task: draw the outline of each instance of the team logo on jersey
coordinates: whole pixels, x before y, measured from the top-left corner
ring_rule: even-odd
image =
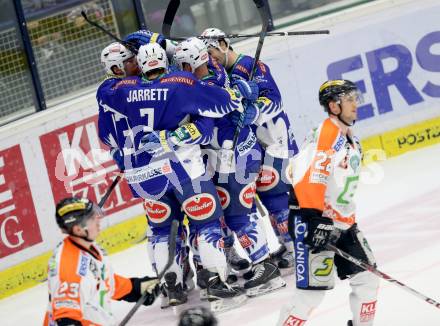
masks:
[[[146,213],[146,214],[151,221],[155,223],[160,223],[164,221],[169,217],[171,213],[171,209],[169,205],[163,202],[158,201],[154,200],[145,200],[143,203]]]
[[[229,206],[230,202],[230,197],[229,193],[225,188],[218,186],[216,186],[217,193],[219,197],[221,205],[223,210],[227,208]]]
[[[255,199],[256,189],[256,183],[252,182],[241,190],[239,196],[240,203],[245,207],[249,209],[252,208],[254,197]]]
[[[374,302],[364,303],[362,304],[360,314],[360,322],[368,322],[374,319],[376,308],[376,302],[378,301],[372,301]]]
[[[191,197],[185,200],[182,205],[185,212],[190,218],[197,220],[202,220],[211,217],[214,212],[216,208],[216,204],[215,199],[212,194],[206,193],[198,194]]]
[[[283,326],[301,326],[305,325],[305,320],[300,319],[292,315],[290,315],[283,324]]]
[[[349,162],[352,169],[356,172],[360,164],[360,158],[357,156],[353,156],[350,158],[350,162]]]
[[[267,191],[273,188],[278,184],[280,177],[278,171],[272,167],[271,166],[263,165],[260,172],[256,185],[259,192],[262,191]]]

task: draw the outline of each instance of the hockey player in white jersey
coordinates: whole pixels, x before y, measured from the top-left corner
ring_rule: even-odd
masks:
[[[334,265],[337,269],[337,275],[341,280],[348,279],[352,290],[349,297],[352,319],[348,322],[348,326],[373,326],[379,281],[375,275],[364,270],[326,249],[327,243],[332,242],[339,248],[356,258],[366,262],[371,265],[375,265],[375,260],[367,241],[356,225],[354,195],[358,183],[362,158],[362,153],[359,141],[353,134],[352,128],[357,116],[357,107],[360,103],[361,94],[355,84],[347,80],[331,80],[324,83],[319,90],[319,101],[329,116],[323,123],[308,136],[299,153],[293,161],[291,199],[291,208],[289,218],[289,231],[295,243],[296,277],[296,290],[290,303],[282,308],[278,325],[288,326],[305,324],[310,314],[322,301],[326,292],[334,287]]]
[[[293,264],[293,243],[287,231],[288,211],[288,199],[289,181],[286,177],[286,169],[288,165],[288,157],[294,156],[298,150],[294,139],[293,132],[287,115],[283,109],[281,95],[270,71],[269,67],[260,61],[258,61],[255,68],[254,80],[259,88],[259,98],[252,105],[258,109],[259,115],[252,127],[263,149],[263,164],[257,184],[257,194],[268,211],[272,226],[279,240],[281,247],[272,261],[278,263],[279,268],[286,268],[290,271]],[[217,28],[208,28],[201,35],[205,37],[214,36],[204,40],[210,55],[225,67],[231,79],[238,79],[249,80],[254,59],[249,56],[236,53],[231,46],[229,39],[225,37],[225,33]]]
[[[259,225],[250,219],[256,210],[254,198],[256,189],[255,181],[260,168],[261,148],[252,129],[249,125],[256,121],[259,115],[257,108],[253,106],[248,106],[243,127],[240,132],[236,149],[231,149],[235,128],[234,120],[237,115],[231,114],[217,120],[213,138],[207,151],[209,168],[214,174],[213,179],[221,198],[225,224],[224,229],[231,230],[236,234],[240,244],[248,254],[256,272],[253,278],[247,281],[244,285],[248,296],[257,296],[284,286],[285,282],[281,279],[279,269],[269,261],[269,250],[265,234]],[[214,86],[227,87],[230,83],[224,68],[214,60],[208,58],[208,53],[206,47],[202,41],[196,38],[190,38],[177,46],[174,59],[181,69],[195,73],[196,77]],[[231,81],[242,94],[246,94],[247,102],[250,103],[258,98],[258,88],[255,84],[249,89],[250,83],[246,83],[241,79]],[[225,248],[231,257],[234,234],[228,234],[224,238]]]

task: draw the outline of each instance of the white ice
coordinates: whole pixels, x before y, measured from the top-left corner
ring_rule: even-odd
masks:
[[[435,300],[440,302],[440,144],[389,159],[376,166],[366,167],[357,195],[359,226],[368,239],[377,259],[380,270]],[[375,325],[384,326],[440,326],[440,310],[396,286],[382,280],[379,294]],[[288,286],[282,290],[250,300],[242,307],[217,315],[220,326],[268,325],[275,325],[281,305],[289,300],[295,290],[293,276],[286,276]],[[0,301],[0,320],[2,325],[41,325],[47,302],[47,284],[44,283],[26,291]],[[314,312],[307,325],[312,326],[345,326],[350,314],[348,299],[349,288],[346,282],[337,281],[335,290],[329,291],[322,305]],[[144,276],[150,269],[144,242],[110,257],[116,271],[125,276]],[[177,325],[177,312],[171,309],[161,310],[157,302],[151,307],[141,307],[128,325]],[[117,302],[113,305],[117,315],[122,319],[132,304]],[[193,293],[190,298],[194,300],[190,305],[201,304],[197,297],[198,293]]]

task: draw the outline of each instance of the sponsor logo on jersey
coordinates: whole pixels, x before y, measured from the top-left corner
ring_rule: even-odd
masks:
[[[130,90],[127,98],[126,99],[127,102],[130,103],[141,101],[166,101],[169,89],[167,88],[144,88],[142,89],[138,89]]]
[[[176,76],[172,77],[162,78],[160,81],[160,83],[177,83],[189,85],[189,86],[193,86],[195,82],[194,80],[186,77],[179,77]]]
[[[90,258],[85,255],[81,253],[80,255],[78,267],[77,272],[77,274],[84,277],[87,273],[90,261]]]
[[[130,86],[137,85],[137,79],[124,79],[116,83],[112,89],[118,89],[119,87],[126,86]]]
[[[65,308],[79,310],[80,308],[80,306],[78,302],[74,300],[66,299],[62,300],[56,300],[54,303],[54,307],[57,309]]]
[[[171,209],[169,205],[163,202],[158,201],[154,200],[145,200],[143,203],[146,214],[151,221],[152,222],[156,223],[160,223],[164,221],[169,217],[171,213]]]
[[[253,243],[250,239],[246,234],[244,234],[238,238],[240,244],[244,249],[249,247],[253,245]]]
[[[252,208],[252,207],[256,192],[256,183],[252,182],[241,190],[239,196],[240,203],[245,207],[249,209]]]
[[[150,163],[148,166],[141,167],[136,169],[126,170],[124,176],[129,184],[144,182],[145,181],[161,176],[171,173],[172,171],[171,165],[169,159],[164,159],[166,160],[162,160]]]
[[[328,175],[324,174],[326,173],[316,172],[312,172],[310,175],[310,183],[315,183],[322,184],[326,185],[328,181]]]
[[[356,155],[350,158],[350,162],[349,162],[352,169],[356,172],[360,165],[360,157]]]
[[[216,186],[217,193],[219,197],[221,205],[223,210],[227,208],[229,206],[230,202],[230,197],[229,193],[225,188],[218,186]]]
[[[185,200],[182,205],[185,212],[190,218],[197,220],[202,220],[211,217],[214,212],[216,208],[215,198],[209,193],[201,193],[203,194],[198,194],[191,197]]]
[[[308,288],[308,253],[305,247],[304,240],[305,234],[307,230],[307,226],[305,222],[304,224],[299,216],[295,216],[295,239],[294,243],[295,247],[296,276],[297,281],[297,287],[302,288]]]
[[[251,150],[256,143],[257,142],[257,138],[255,134],[253,133],[249,133],[245,141],[238,144],[237,147],[238,154],[241,156],[245,155],[245,154]]]
[[[298,318],[292,315],[290,315],[283,324],[283,326],[304,326],[306,321]]]
[[[257,189],[259,192],[262,191],[267,191],[273,188],[278,184],[280,177],[278,171],[272,167],[271,166],[263,165],[260,172],[259,177],[256,184],[257,185]]]
[[[313,275],[314,279],[320,282],[324,282],[328,281],[332,278],[332,274],[334,263],[334,262],[333,258],[326,255],[321,254],[313,258],[311,262],[311,268],[313,271]]]
[[[360,314],[360,322],[368,322],[374,319],[376,308],[376,302],[378,301],[375,301],[367,303],[362,303]]]
[[[248,78],[250,74],[246,67],[242,66],[244,65],[238,64],[235,66],[235,70],[236,69],[241,72],[245,74],[246,74],[246,75]]]
[[[335,151],[339,151],[345,143],[345,138],[341,133],[338,139],[333,147],[333,148]]]

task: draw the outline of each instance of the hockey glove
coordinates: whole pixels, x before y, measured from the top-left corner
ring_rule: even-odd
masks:
[[[143,304],[147,306],[153,304],[155,300],[159,293],[159,279],[146,276],[142,278],[129,278],[132,284],[132,288],[131,292],[119,299],[129,302],[135,302],[141,297],[143,293],[147,292],[146,298]]]
[[[255,124],[258,118],[260,113],[258,105],[256,102],[252,102],[244,101],[243,104],[244,108],[243,112],[234,111],[229,115],[233,124],[242,128],[249,125]]]
[[[117,148],[111,148],[110,153],[113,159],[116,163],[118,167],[121,171],[123,171],[125,170],[125,166],[124,159],[123,151]]]
[[[327,245],[330,241],[331,235],[334,230],[333,220],[327,217],[323,217],[318,210],[310,209],[301,209],[301,215],[304,221],[307,225],[307,232],[304,241],[309,247],[314,255],[315,254],[325,250]]]
[[[259,89],[257,83],[253,81],[246,81],[242,79],[236,79],[232,82],[232,86],[238,90],[240,92],[244,99],[246,99],[250,101],[254,101],[258,99],[259,95]]]
[[[163,130],[158,132],[154,131],[146,135],[141,138],[141,146],[142,150],[154,157],[157,157],[173,151],[175,144],[171,140],[172,132],[165,130]]]
[[[138,50],[140,46],[145,45],[151,43],[157,43],[161,45],[165,50],[166,48],[166,40],[164,36],[160,34],[147,30],[139,30],[139,31],[132,33],[128,35],[124,38],[124,42],[126,42],[130,44],[135,48]]]

